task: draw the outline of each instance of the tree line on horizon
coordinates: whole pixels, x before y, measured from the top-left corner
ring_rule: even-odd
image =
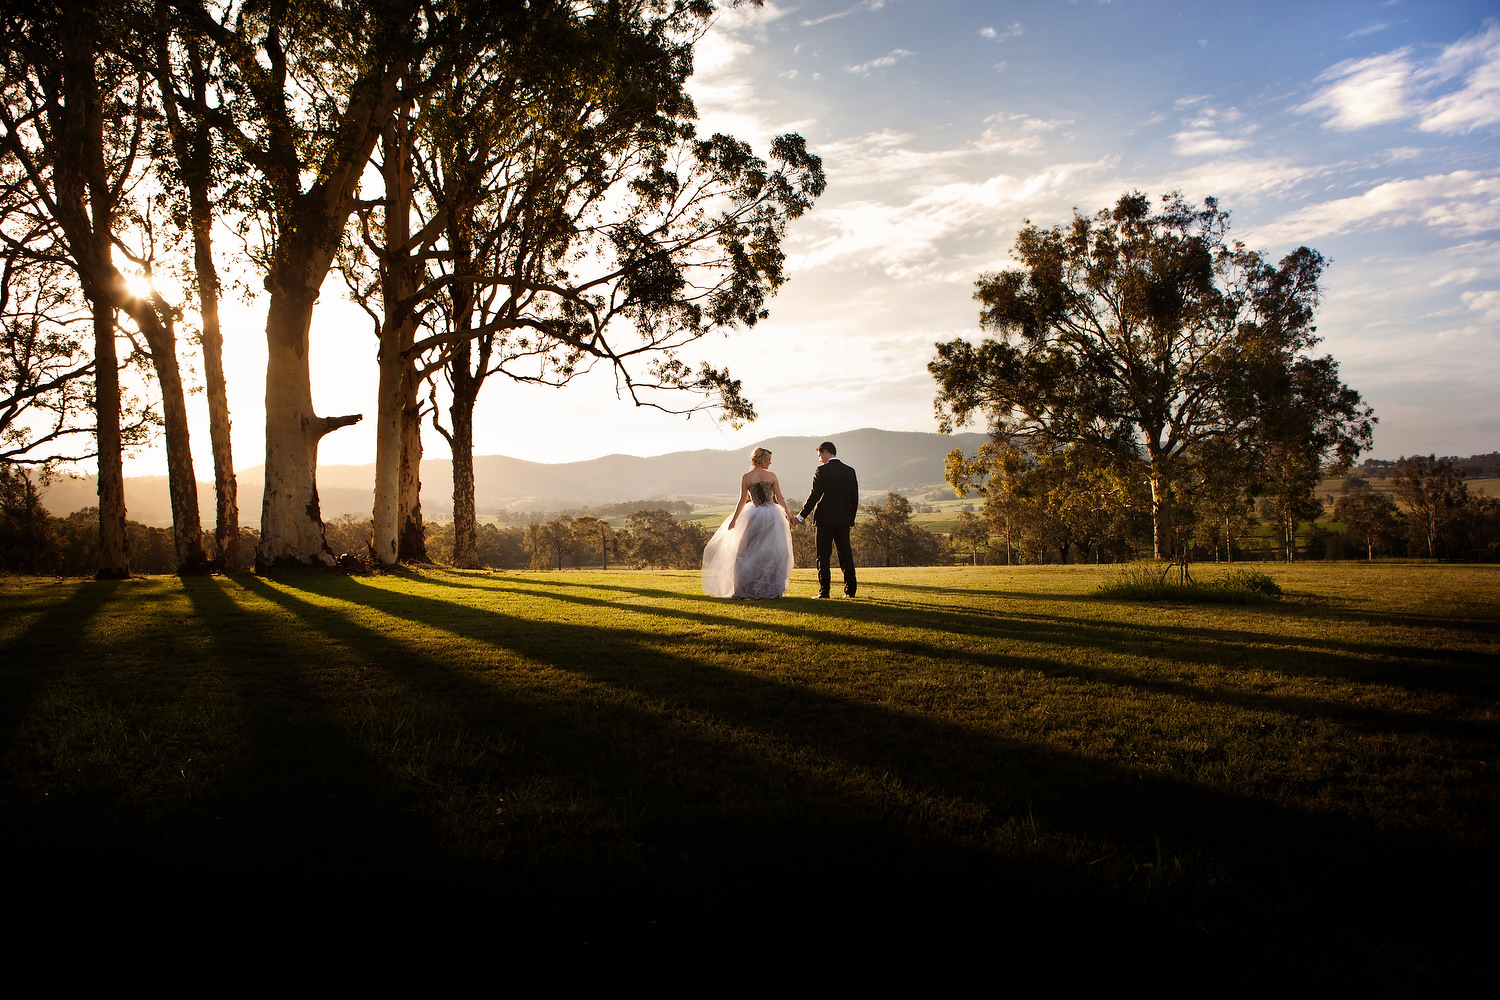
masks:
[[[707,0],[288,0],[274,5],[198,0],[106,0],[86,5],[39,2],[0,10],[0,229],[3,234],[5,354],[0,363],[0,463],[35,468],[91,459],[98,463],[99,577],[130,574],[121,452],[159,430],[166,447],[177,571],[244,565],[223,363],[222,296],[255,294],[266,306],[265,491],[254,558],[257,567],[333,561],[317,499],[318,442],[364,416],[315,412],[308,350],[317,300],[335,274],[369,316],[378,370],[374,410],[377,451],[369,549],[380,563],[425,558],[418,476],[422,421],[431,421],[453,453],[456,562],[474,562],[472,413],[489,376],[561,386],[594,367],[608,368],[627,402],[682,413],[711,406],[732,423],[755,416],[730,372],[680,357],[707,333],[754,327],[783,281],[785,223],[806,211],[825,186],[821,163],[795,134],[776,137],[764,159],[731,135],[698,136],[687,85],[695,49],[718,5]],[[189,439],[180,344],[200,344],[215,470],[215,544],[204,546]],[[148,397],[128,388],[145,378],[155,386]]]
[[[1500,499],[1468,491],[1466,470],[1486,471],[1483,455],[1469,459],[1414,456],[1386,464],[1364,464],[1345,478],[1330,512],[1319,498],[1319,507],[1334,523],[1310,521],[1300,525],[1295,543],[1305,559],[1417,557],[1500,559]],[[1112,524],[1114,534],[1093,534],[1070,520],[1082,508],[1062,503],[1053,491],[1043,490],[1010,498],[1008,529],[993,533],[990,513],[963,510],[948,532],[930,530],[914,522],[920,507],[892,490],[883,502],[863,504],[852,537],[857,562],[866,566],[995,565],[1127,561],[1149,555],[1153,538],[1144,508]],[[633,501],[580,510],[527,513],[478,525],[474,569],[614,568],[696,569],[711,531],[688,520],[693,506],[682,501]],[[60,518],[47,514],[35,483],[0,466],[0,572],[69,576],[92,575],[99,543],[97,509],[89,507]],[[1257,533],[1260,521],[1252,510],[1227,537],[1213,524],[1196,528],[1187,543],[1191,559],[1233,561],[1287,555],[1280,540]],[[131,550],[137,573],[175,572],[172,530],[128,521]],[[326,523],[327,544],[346,566],[366,560],[372,520],[345,514]],[[454,566],[454,522],[425,521],[425,549],[434,564]],[[795,565],[814,564],[814,533],[807,525],[793,528]],[[1356,471],[1394,480],[1391,491],[1378,491]],[[246,550],[257,543],[255,529],[242,528]],[[1192,511],[1181,511],[1177,523],[1195,523]],[[216,539],[205,531],[204,549],[212,554]]]

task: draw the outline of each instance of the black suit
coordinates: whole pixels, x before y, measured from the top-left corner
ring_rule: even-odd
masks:
[[[859,490],[855,470],[833,457],[817,468],[810,494],[799,516],[804,520],[811,514],[816,526],[817,564],[820,596],[828,596],[831,580],[831,558],[833,547],[837,546],[846,596],[855,596],[857,584],[849,533],[859,508]]]

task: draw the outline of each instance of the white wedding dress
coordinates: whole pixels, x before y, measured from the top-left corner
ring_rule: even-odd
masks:
[[[767,481],[749,484],[748,491],[752,502],[742,509],[737,523],[731,528],[732,515],[723,522],[706,546],[703,557],[702,580],[704,592],[710,596],[755,599],[779,598],[787,591],[793,562],[792,538],[789,525],[782,507],[775,503],[772,483]]]

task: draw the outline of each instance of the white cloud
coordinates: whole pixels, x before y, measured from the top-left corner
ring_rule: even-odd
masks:
[[[1203,162],[1161,177],[1124,182],[1113,192],[1100,192],[1111,199],[1127,187],[1158,191],[1179,190],[1191,199],[1212,195],[1226,202],[1243,199],[1251,200],[1272,196],[1283,196],[1295,188],[1327,172],[1327,168],[1303,165],[1277,158],[1250,158],[1234,157]]]
[[[967,178],[984,169],[985,158],[1008,155],[1037,155],[1045,152],[1045,136],[1070,121],[1033,118],[1026,115],[1001,113],[986,117],[981,134],[963,145],[926,150],[909,148],[913,134],[887,129],[821,145],[820,150],[835,187],[844,188],[861,184],[901,185],[914,190],[925,190],[943,183]]]
[[[747,5],[725,8],[716,18],[711,29],[696,43],[694,51],[694,74],[688,82],[688,89],[698,109],[700,134],[722,132],[736,136],[764,149],[774,135],[789,131],[803,131],[804,123],[775,120],[769,114],[770,103],[759,96],[752,68],[757,44],[764,39],[767,26],[787,15],[788,11],[772,2],[759,6]],[[793,68],[782,75],[795,80],[797,71]]]
[[[1229,152],[1250,145],[1248,140],[1225,137],[1214,131],[1208,130],[1181,131],[1173,135],[1175,151],[1184,155],[1214,155]]]
[[[871,76],[877,71],[886,69],[915,54],[913,51],[902,49],[894,49],[889,53],[864,63],[844,67],[845,71],[853,75],[864,77]]]
[[[1316,79],[1330,82],[1310,100],[1294,109],[1302,113],[1321,115],[1327,126],[1342,131],[1351,131],[1412,116],[1416,109],[1409,92],[1414,88],[1417,68],[1410,58],[1410,48],[1403,48],[1396,51],[1362,59],[1344,61],[1324,72]]]
[[[1344,60],[1319,75],[1316,81],[1326,84],[1312,98],[1292,110],[1321,117],[1327,127],[1342,131],[1352,131],[1388,122],[1415,118],[1422,131],[1466,134],[1478,128],[1500,124],[1500,23],[1489,21],[1482,32],[1470,35],[1448,46],[1427,65],[1417,61],[1410,46],[1360,59]],[[1443,85],[1459,80],[1458,88],[1440,92]]]
[[[1383,182],[1362,194],[1317,204],[1261,229],[1260,238],[1273,242],[1283,238],[1309,239],[1322,235],[1414,224],[1427,226],[1452,236],[1476,235],[1500,227],[1500,172],[1461,170],[1445,174]]]
[[[1000,30],[990,26],[981,29],[979,33],[983,38],[999,41],[1003,41],[1008,38],[1021,36],[1025,33],[1021,22],[1015,22]]]
[[[1390,22],[1375,22],[1344,35],[1344,40],[1351,40],[1371,34],[1386,30],[1392,26]]]
[[[1182,155],[1221,155],[1248,146],[1250,141],[1243,136],[1254,130],[1254,126],[1239,126],[1238,135],[1223,135],[1220,130],[1227,126],[1233,126],[1244,117],[1241,111],[1234,107],[1223,109],[1210,104],[1213,95],[1193,95],[1176,100],[1173,107],[1188,114],[1183,119],[1183,129],[1173,135],[1175,151]]]
[[[1482,280],[1490,280],[1500,273],[1500,241],[1478,240],[1458,244],[1428,255],[1428,259],[1442,271],[1427,282],[1432,287],[1470,284]]]
[[[845,9],[822,17],[802,19],[800,26],[814,26],[830,21],[843,18],[860,11],[877,11],[885,7],[885,0],[862,0]]]
[[[1444,80],[1464,76],[1463,88],[1437,98],[1426,108],[1419,126],[1424,131],[1467,134],[1476,128],[1500,123],[1500,24],[1490,22],[1483,33],[1463,39],[1445,49],[1434,68],[1435,76]]]
[[[1471,310],[1479,312],[1485,320],[1491,323],[1500,323],[1500,290],[1490,289],[1491,290],[1464,292],[1461,297],[1462,301]]]
[[[1002,173],[979,181],[956,180],[919,192],[907,190],[905,198],[870,199],[818,210],[824,233],[788,262],[795,268],[873,266],[898,279],[951,279],[993,268],[1025,218],[1033,214],[1064,218],[1081,181],[1106,169],[1113,160],[1055,164],[1023,177]]]
[[[1193,117],[1185,119],[1185,123],[1196,128],[1211,128],[1224,124],[1238,122],[1244,115],[1236,108],[1220,109],[1210,106],[1205,106],[1197,111]]]

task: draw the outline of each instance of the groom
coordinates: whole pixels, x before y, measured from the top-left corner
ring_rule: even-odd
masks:
[[[855,470],[838,461],[834,443],[825,441],[818,448],[819,466],[815,474],[811,493],[795,521],[800,524],[812,513],[816,528],[816,557],[819,585],[818,599],[828,599],[831,579],[831,551],[837,545],[846,596],[855,597],[857,584],[849,534],[859,507],[859,491]]]

